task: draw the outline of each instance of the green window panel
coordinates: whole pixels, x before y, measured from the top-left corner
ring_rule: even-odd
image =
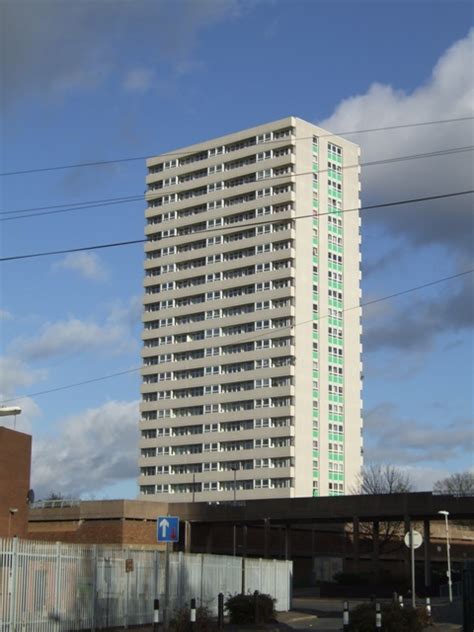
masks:
[[[319,497],[319,491],[315,490],[313,490],[312,495],[314,497]]]
[[[318,263],[318,258],[317,256],[313,256],[312,259],[313,263],[317,263],[316,264]]]
[[[319,297],[318,293],[313,293],[313,302],[316,302],[317,303],[319,299]]]
[[[313,359],[318,359],[318,352],[313,352]]]
[[[319,458],[319,451],[317,451],[313,450],[313,454],[312,452],[314,458]]]
[[[319,397],[319,391],[317,391],[313,390],[313,396],[312,394],[313,398],[314,398],[318,399]]]

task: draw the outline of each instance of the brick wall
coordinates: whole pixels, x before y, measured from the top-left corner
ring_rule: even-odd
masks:
[[[0,425],[0,537],[16,536],[21,537],[26,537],[28,528],[28,506],[26,500],[30,484],[31,445],[33,440],[30,435],[11,430]],[[10,513],[10,509],[18,509],[16,513]]]

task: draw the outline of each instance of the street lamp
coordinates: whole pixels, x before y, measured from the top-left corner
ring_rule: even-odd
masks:
[[[22,412],[21,408],[17,406],[13,406],[11,407],[0,407],[0,417],[5,416],[14,416],[14,429],[16,429],[16,416]]]
[[[452,588],[451,569],[450,553],[449,532],[448,520],[449,512],[445,510],[440,510],[437,514],[443,515],[445,519],[446,538],[447,558],[447,564],[448,568],[447,572],[448,582],[449,600],[451,604],[453,600]]]
[[[232,468],[234,477],[233,480],[233,504],[236,505],[236,491],[237,489],[236,482],[237,466],[233,466]]]
[[[12,516],[18,512],[18,508],[9,508],[9,515],[8,534],[9,539],[11,535],[11,524]]]

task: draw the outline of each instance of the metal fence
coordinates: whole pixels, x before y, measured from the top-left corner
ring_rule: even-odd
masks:
[[[168,560],[163,552],[97,545],[93,546],[20,540],[15,539],[0,539],[0,632],[56,632],[68,630],[93,630],[111,627],[145,624],[153,622],[153,599],[159,596],[161,604],[173,610],[187,604],[193,596],[198,603],[217,613],[217,595],[221,591],[226,595],[257,590],[271,594],[277,599],[276,610],[289,610],[291,598],[292,563],[287,561],[244,559],[239,557],[194,554],[170,553]]]

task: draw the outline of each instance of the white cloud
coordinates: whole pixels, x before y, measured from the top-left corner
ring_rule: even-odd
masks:
[[[93,322],[87,322],[72,317],[67,320],[54,323],[46,323],[38,336],[30,338],[17,338],[11,345],[21,356],[29,360],[39,360],[54,356],[108,348],[112,348],[114,353],[119,353],[130,349],[132,344],[130,340],[125,334],[124,328],[118,325],[112,325],[107,322],[103,325],[99,325]]]
[[[329,118],[320,123],[322,127],[337,132],[471,116],[474,97],[474,76],[471,70],[474,38],[474,29],[444,53],[435,66],[429,80],[409,94],[388,85],[374,83],[366,93],[343,100]],[[453,200],[373,211],[363,214],[363,226],[376,224],[384,228],[389,235],[416,247],[438,243],[458,255],[471,251],[473,230],[472,196]],[[365,201],[387,201],[470,189],[472,173],[472,153],[416,160],[362,168],[362,193]],[[361,146],[361,160],[365,162],[384,158],[402,156],[471,145],[474,131],[472,120],[454,123],[415,127],[346,136]]]
[[[45,378],[47,373],[43,370],[29,368],[19,357],[5,356],[0,356],[0,391],[2,395],[1,400],[13,397],[17,389],[31,386],[32,384]]]
[[[0,405],[11,406],[19,406],[23,412],[17,416],[15,421],[13,417],[5,417],[0,419],[0,424],[11,428],[16,422],[16,429],[23,432],[31,433],[35,419],[41,415],[40,410],[36,403],[29,397],[16,398],[12,400],[15,396],[18,388],[23,388],[28,387],[46,377],[46,371],[37,369],[30,369],[21,359],[14,357],[2,356],[0,359]]]
[[[89,252],[77,252],[73,253],[69,253],[60,261],[52,265],[54,269],[59,269],[72,270],[77,272],[86,279],[97,281],[104,281],[107,277],[107,273],[103,263],[97,254]]]
[[[62,420],[57,424],[58,432],[56,436],[36,440],[33,445],[32,484],[39,498],[53,491],[59,492],[69,497],[76,497],[85,493],[90,494],[108,485],[137,476],[138,432],[138,402],[111,401],[97,408],[85,410],[84,412]]]
[[[462,197],[374,210],[362,214],[364,251],[370,253],[372,244],[378,255],[362,265],[372,278],[386,273],[391,265],[395,277],[400,260],[419,272],[426,261],[433,270],[431,279],[472,268],[472,244],[474,236],[474,216],[472,212],[472,195]],[[404,92],[389,85],[373,84],[366,93],[343,100],[327,120],[320,122],[321,126],[336,133],[340,132],[470,116],[474,99],[474,76],[471,70],[474,39],[474,29],[443,53],[428,80],[412,92]],[[364,348],[370,352],[384,347],[429,352],[437,336],[447,332],[466,330],[473,326],[473,281],[469,276],[439,286],[438,296],[434,297],[436,289],[410,296],[415,308],[407,315],[396,302],[393,309],[371,321],[365,333]],[[455,155],[406,161],[362,168],[362,196],[364,204],[413,198],[472,189],[472,153],[460,153]],[[474,130],[472,120],[453,123],[430,125],[346,136],[360,145],[362,162],[472,145]],[[386,251],[380,254],[380,234],[385,236]]]
[[[147,91],[153,86],[154,75],[153,71],[145,68],[136,68],[126,72],[123,79],[123,87],[126,91],[133,92],[140,92],[142,93]]]
[[[0,320],[11,320],[13,317],[13,315],[8,311],[4,309],[0,309]]]

